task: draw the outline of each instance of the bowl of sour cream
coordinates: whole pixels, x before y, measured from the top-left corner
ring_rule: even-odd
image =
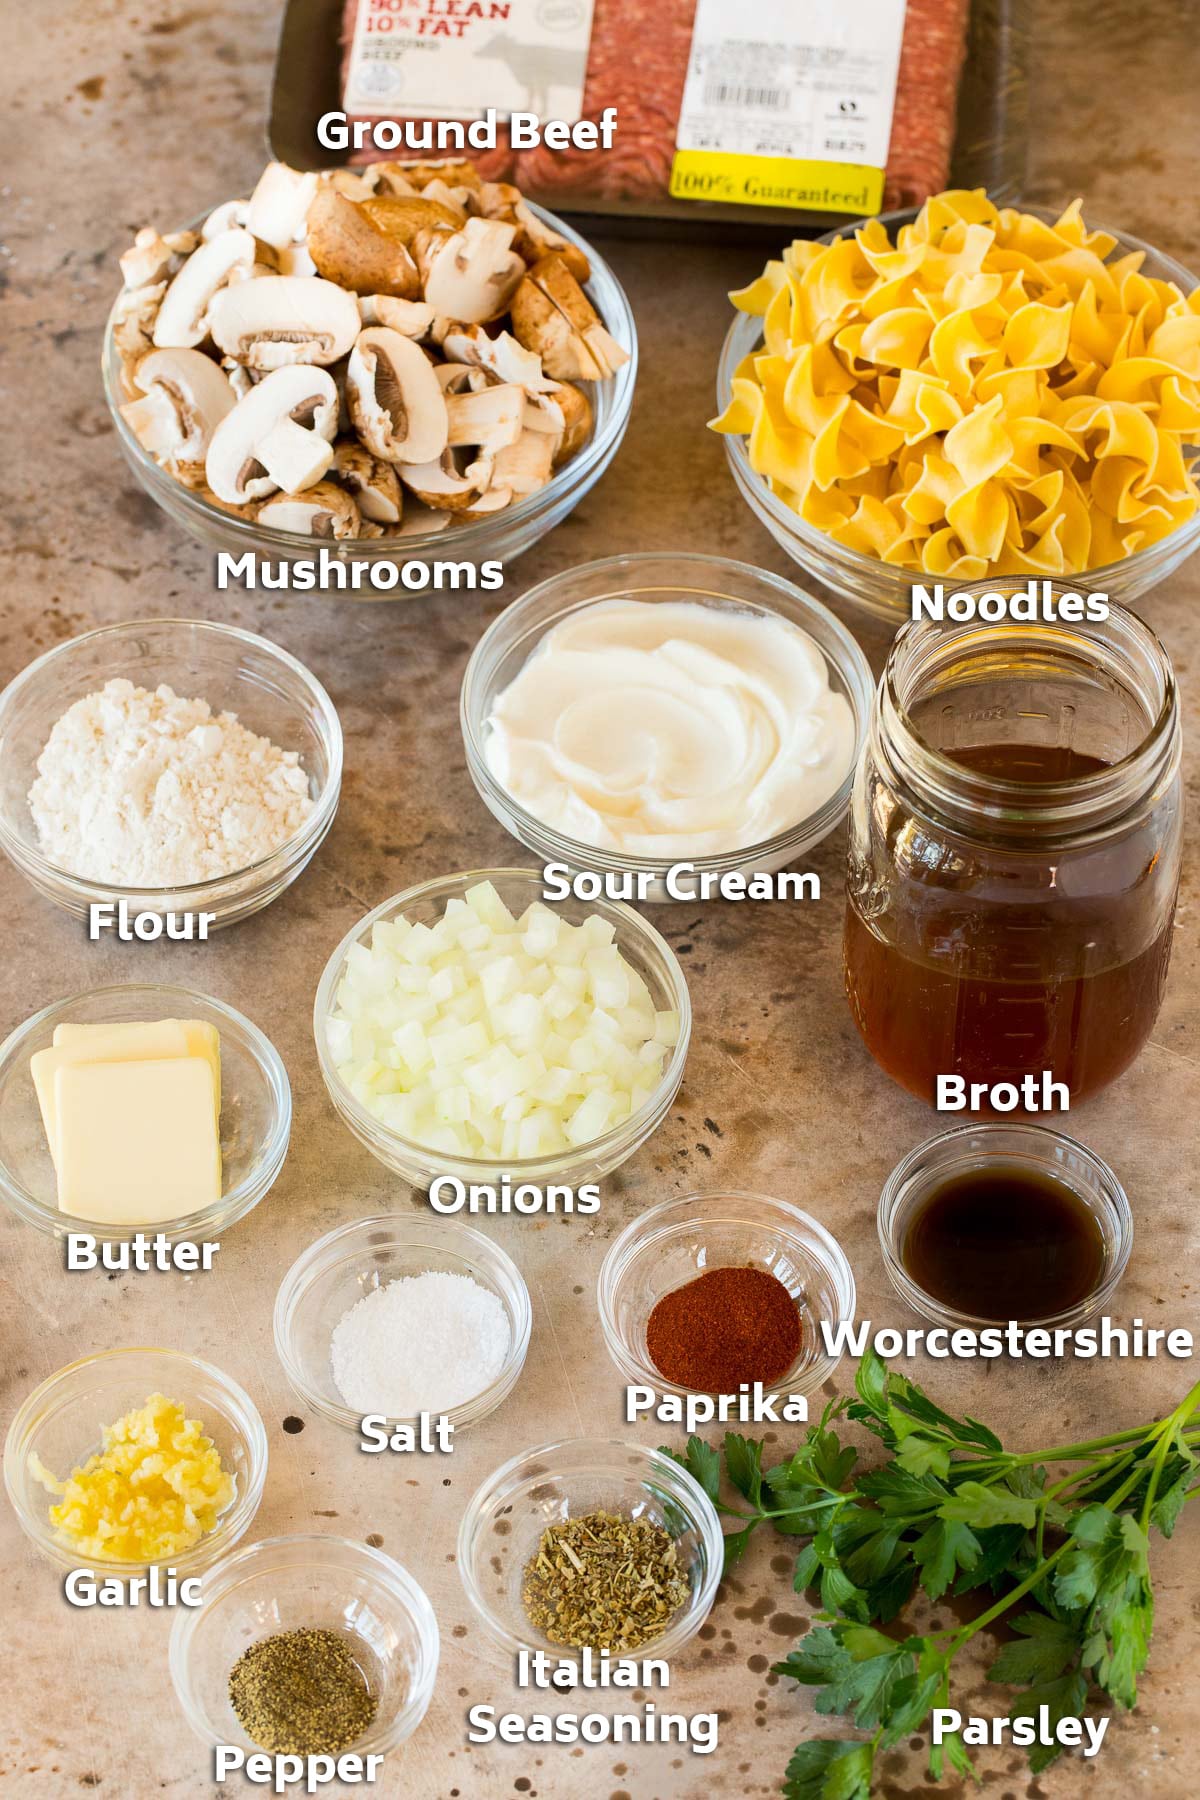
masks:
[[[823,604],[782,577],[720,557],[645,554],[614,557],[575,567],[534,587],[500,614],[481,638],[464,673],[460,713],[468,766],[479,794],[503,826],[542,861],[553,884],[603,883],[595,892],[644,901],[806,896],[803,874],[780,874],[832,832],[845,817],[876,684],[856,640]]]

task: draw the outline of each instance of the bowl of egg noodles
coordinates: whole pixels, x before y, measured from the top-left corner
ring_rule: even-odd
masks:
[[[913,584],[980,587],[1016,576],[1101,591],[1128,605],[1163,579],[1200,543],[1200,493],[1192,464],[1200,438],[1200,289],[1194,276],[1169,257],[1124,233],[1093,228],[1076,200],[1064,209],[996,207],[982,190],[933,196],[921,209],[858,222],[814,241],[796,240],[733,300],[738,312],[721,352],[715,430],[723,434],[735,483],[751,508],[792,558],[837,595],[896,625],[909,617]]]

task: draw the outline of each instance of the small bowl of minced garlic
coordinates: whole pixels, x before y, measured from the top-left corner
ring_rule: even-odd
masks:
[[[274,900],[302,872],[330,829],[339,801],[343,752],[341,726],[329,694],[304,665],[264,638],[234,627],[197,619],[158,619],[102,627],[59,645],[30,664],[0,694],[0,847],[38,891],[100,932],[140,937],[196,938],[248,916]]]

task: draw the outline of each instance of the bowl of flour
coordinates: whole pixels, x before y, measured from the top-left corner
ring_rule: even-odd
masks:
[[[302,871],[330,829],[340,794],[343,735],[327,691],[301,663],[267,640],[237,628],[199,620],[152,620],[100,628],[59,646],[33,662],[0,695],[0,846],[41,893],[83,919],[94,905],[124,906],[128,921],[145,914],[141,933],[186,935],[185,915],[208,915],[206,933],[248,916],[273,900]]]

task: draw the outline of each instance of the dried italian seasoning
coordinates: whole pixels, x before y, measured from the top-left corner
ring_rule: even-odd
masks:
[[[326,1629],[295,1629],[260,1640],[251,1645],[236,1662],[229,1677],[229,1698],[236,1716],[249,1737],[263,1749],[274,1754],[334,1755],[356,1742],[374,1718],[378,1706],[342,1634]]]
[[[665,1530],[648,1518],[632,1519],[600,1510],[555,1523],[547,1528],[523,1575],[522,1599],[529,1621],[554,1643],[624,1655],[660,1635],[689,1595],[689,1583],[679,1564],[675,1543]]]

